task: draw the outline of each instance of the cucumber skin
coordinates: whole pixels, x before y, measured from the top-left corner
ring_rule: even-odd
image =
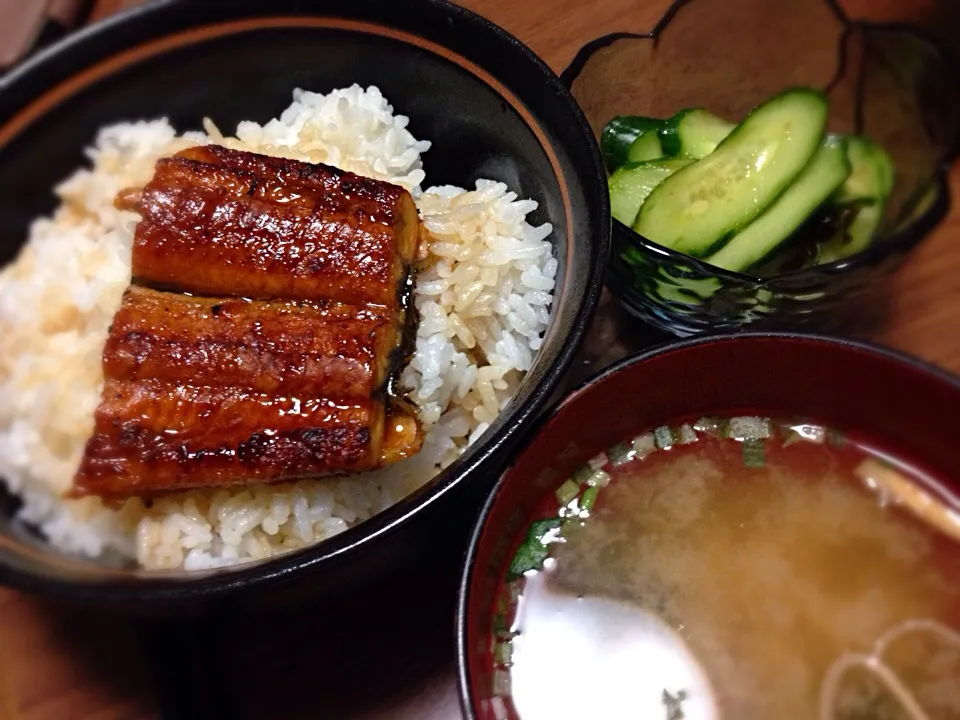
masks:
[[[663,157],[686,157],[698,160],[706,154],[701,152],[690,154],[685,152],[680,130],[680,123],[691,113],[709,113],[699,108],[688,108],[680,111],[666,121],[642,116],[617,116],[607,123],[601,134],[601,149],[607,169],[612,172],[629,162],[646,161],[640,158],[632,159],[628,156],[629,148],[644,132],[655,131],[661,146]],[[715,117],[719,124],[724,122],[721,118]],[[730,131],[736,127],[730,123]]]
[[[608,122],[601,133],[601,151],[608,171],[612,172],[627,163],[627,155],[630,146],[642,132],[659,130],[663,123],[659,120],[638,116],[618,116]]]
[[[735,129],[736,125],[728,122],[700,108],[689,108],[680,111],[666,121],[659,134],[662,148],[665,156],[674,157],[684,157],[697,160],[701,159],[710,153]],[[703,122],[714,124],[718,128],[717,135],[714,142],[709,143],[707,147],[697,147],[698,143],[692,143],[684,140],[684,125],[699,121],[699,116],[703,116]]]
[[[844,183],[851,173],[851,165],[848,158],[844,139],[837,137],[831,137],[826,139],[812,159],[792,184],[767,210],[737,234],[718,252],[706,258],[706,262],[726,270],[743,272],[767,259],[791,235]]]
[[[705,257],[716,251],[728,240],[757,217],[790,187],[819,148],[826,124],[828,112],[828,101],[821,92],[805,88],[786,90],[754,109],[717,148],[715,152],[672,176],[655,190],[643,205],[633,228],[637,232],[652,241],[677,251],[696,257]],[[804,96],[816,104],[815,121],[820,140],[809,148],[809,154],[800,155],[806,161],[793,172],[793,166],[768,193],[768,197],[754,202],[752,207],[723,226],[710,228],[699,237],[680,236],[666,240],[656,231],[650,233],[650,226],[664,225],[663,218],[650,219],[659,201],[664,197],[663,207],[671,210],[669,203],[676,205],[676,201],[667,196],[671,192],[681,196],[684,182],[689,182],[691,176],[726,149],[736,146],[744,132],[752,130],[758,115],[774,103],[782,102],[791,96]],[[803,148],[801,152],[806,153],[808,148]],[[676,220],[675,212],[670,219]]]
[[[687,108],[678,112],[664,122],[659,132],[659,139],[665,156],[670,157],[675,157],[680,154],[682,146],[678,130],[680,121],[689,113],[693,111],[693,108]]]

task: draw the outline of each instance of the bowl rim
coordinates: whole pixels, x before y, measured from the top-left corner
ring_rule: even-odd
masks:
[[[609,199],[605,193],[592,190],[606,182],[599,148],[583,112],[559,77],[527,45],[487,18],[446,0],[418,0],[420,14],[459,24],[459,34],[472,34],[502,49],[509,49],[542,83],[539,90],[559,99],[593,163],[578,169],[592,205],[583,215],[588,245],[590,264],[577,273],[577,284],[583,287],[581,303],[554,358],[524,401],[511,409],[511,422],[480,444],[468,461],[443,470],[424,487],[377,514],[338,535],[301,549],[270,558],[210,571],[119,571],[109,579],[58,579],[0,563],[0,583],[28,592],[65,597],[82,602],[99,601],[124,604],[157,603],[168,605],[219,598],[328,568],[387,538],[470,479],[476,478],[521,440],[522,429],[542,412],[569,366],[589,326],[600,298],[610,246]],[[0,96],[16,86],[30,83],[39,84],[39,89],[29,93],[31,101],[81,74],[83,70],[154,40],[219,22],[203,19],[192,23],[186,11],[191,0],[161,0],[124,11],[72,34],[33,55],[0,78]],[[289,4],[297,9],[284,11],[267,7],[246,13],[245,17],[340,18],[357,17],[348,10],[339,15],[326,8],[311,9],[298,2]],[[52,85],[44,81],[43,73],[74,53],[94,50],[106,40],[118,44],[105,51],[96,50],[96,57],[74,66]],[[145,37],[144,29],[154,17],[173,11],[179,12],[177,29]],[[376,5],[369,9],[377,16],[384,12]],[[12,118],[29,105],[29,101],[13,113]],[[408,35],[421,37],[416,30],[407,30]],[[445,42],[432,41],[437,46],[446,47]]]
[[[834,348],[884,358],[905,369],[916,371],[952,387],[960,394],[960,376],[927,361],[871,341],[813,333],[782,331],[756,331],[752,332],[730,332],[671,340],[630,355],[593,374],[553,405],[528,428],[516,457],[502,472],[486,500],[472,531],[469,546],[464,557],[457,599],[455,625],[458,699],[465,720],[479,720],[474,708],[475,693],[469,671],[470,649],[468,645],[468,607],[476,565],[476,559],[487,520],[520,457],[526,452],[532,442],[543,432],[548,432],[553,417],[604,381],[656,357],[705,345],[750,342],[759,340],[794,341],[830,346]]]
[[[926,211],[907,225],[881,238],[864,250],[842,259],[809,267],[763,276],[716,267],[703,260],[655,243],[615,218],[611,218],[614,233],[647,252],[660,256],[661,260],[689,265],[698,275],[712,276],[733,283],[758,287],[774,286],[784,283],[800,286],[805,278],[842,274],[860,267],[877,265],[889,256],[911,250],[930,233],[948,214],[953,203],[949,179],[950,166],[960,153],[960,130],[957,130],[933,170],[928,191],[937,193],[934,201]],[[850,18],[836,0],[821,0],[836,17],[843,27],[838,50],[838,71],[830,85],[845,73],[847,62],[844,41],[856,29],[900,32],[914,37],[925,43],[951,72],[956,96],[960,97],[960,68],[945,50],[943,44],[921,28],[907,23],[881,22]],[[652,29],[645,33],[618,31],[600,36],[582,45],[559,77],[572,94],[572,86],[591,56],[597,51],[619,40],[644,40],[656,42],[678,12],[697,0],[674,0]]]

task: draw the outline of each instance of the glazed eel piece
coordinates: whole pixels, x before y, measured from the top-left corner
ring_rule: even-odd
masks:
[[[95,494],[107,499],[154,495],[171,490],[268,482],[368,470],[406,457],[419,449],[419,432],[414,414],[385,415],[383,403],[374,399],[357,399],[346,402],[320,397],[255,392],[235,386],[174,385],[153,381],[123,381],[108,379],[96,415],[95,433],[88,444],[74,488],[74,496]]]
[[[320,166],[206,146],[158,161],[154,178],[142,191],[123,191],[116,204],[142,213],[135,232],[133,259],[134,284],[127,289],[103,351],[105,383],[95,421],[72,491],[73,496],[98,495],[110,500],[195,488],[270,482],[374,469],[419,452],[423,437],[413,409],[389,393],[391,380],[404,362],[410,322],[406,292],[421,233],[413,199],[401,188]]]
[[[286,298],[308,300],[333,299],[346,303],[373,303],[396,308],[404,280],[417,254],[420,226],[416,207],[409,193],[403,188],[329,167],[237,151],[217,146],[201,146],[157,161],[154,177],[140,193],[121,193],[120,205],[141,213],[133,247],[132,270],[135,280],[154,286],[207,295],[229,295],[263,299]]]
[[[333,397],[344,400],[373,398],[389,374],[402,329],[394,312],[381,306],[348,305],[330,301],[257,301],[232,298],[195,297],[132,286],[126,292],[102,354],[105,377],[124,381],[153,380],[176,384],[187,381],[196,385],[232,385],[270,393],[294,392],[310,396]]]

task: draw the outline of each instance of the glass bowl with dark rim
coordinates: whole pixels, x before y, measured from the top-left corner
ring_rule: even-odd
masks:
[[[845,433],[850,433],[930,474],[933,490],[954,510],[960,510],[960,457],[955,448],[960,378],[917,360],[871,344],[809,334],[747,332],[679,340],[631,356],[602,371],[563,399],[539,424],[526,446],[500,478],[477,523],[462,574],[457,613],[458,672],[461,704],[466,720],[508,720],[518,717],[509,711],[509,658],[496,651],[497,640],[512,623],[505,610],[504,579],[532,521],[543,519],[544,500],[555,496],[580,467],[625,439],[689,417],[751,415],[775,418],[801,417]],[[558,693],[603,691],[578,681],[575,669],[578,657],[574,652],[550,668]]]
[[[960,83],[957,70],[938,46],[913,27],[850,20],[831,0],[678,0],[649,35],[617,33],[598,38],[582,48],[561,77],[581,105],[597,137],[612,117],[631,114],[666,118],[685,108],[700,107],[734,121],[787,87],[822,87],[831,101],[830,131],[863,133],[888,149],[896,166],[895,184],[878,236],[867,250],[840,261],[763,276],[727,271],[659,245],[615,220],[607,285],[631,314],[679,336],[745,328],[836,328],[855,318],[874,293],[882,293],[888,276],[947,213],[950,203],[947,168],[956,154],[960,113]]]
[[[216,570],[146,571],[126,563],[72,556],[58,550],[17,517],[17,498],[0,487],[0,583],[25,590],[142,612],[196,611],[212,603],[257,607],[341,598],[420,567],[455,569],[466,544],[470,521],[524,431],[551,398],[582,339],[599,297],[609,249],[609,210],[599,152],[583,115],[555,74],[522,43],[484,18],[444,0],[422,0],[414,13],[404,3],[278,0],[213,3],[169,0],[151,3],[70,36],[0,78],[0,263],[10,262],[23,244],[31,221],[54,208],[53,186],[84,164],[84,150],[102,126],[128,119],[166,117],[179,129],[197,129],[206,115],[231,128],[244,118],[264,122],[284,109],[297,86],[323,92],[355,84],[378,86],[399,112],[409,117],[411,132],[434,143],[423,164],[431,183],[471,186],[476,178],[498,179],[539,204],[530,220],[552,223],[558,282],[543,345],[514,397],[490,428],[456,462],[396,504],[326,541],[271,558]]]

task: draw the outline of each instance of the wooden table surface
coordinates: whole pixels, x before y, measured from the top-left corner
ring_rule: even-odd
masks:
[[[235,630],[224,654],[225,674],[237,678],[238,716],[253,718],[371,718],[453,720],[459,717],[454,686],[452,616],[453,586],[447,578],[428,601],[392,617],[382,615],[365,627],[332,629],[328,617],[319,622],[310,614],[252,621]],[[4,590],[0,592],[0,720],[134,719],[159,717],[159,711],[132,624],[125,619],[69,608]],[[911,258],[892,283],[885,320],[870,338],[960,373],[960,208],[956,208],[928,241]],[[645,31],[659,18],[668,0],[465,0],[464,4],[496,22],[528,44],[558,72],[563,69],[580,46],[596,36],[617,30]],[[959,12],[935,7],[935,1],[851,0],[845,3],[851,14],[879,19],[938,18],[936,29],[960,36],[960,24],[943,26],[944,11],[956,21]],[[98,0],[93,11],[94,19],[134,4],[136,0]],[[291,696],[290,702],[275,707],[263,693],[243,692],[245,686],[264,686]],[[299,665],[316,668],[313,682],[301,683],[288,678],[284,669]],[[951,175],[954,197],[960,197],[960,166]],[[359,646],[340,660],[345,644],[359,637]],[[0,26],[4,1],[0,0]]]

